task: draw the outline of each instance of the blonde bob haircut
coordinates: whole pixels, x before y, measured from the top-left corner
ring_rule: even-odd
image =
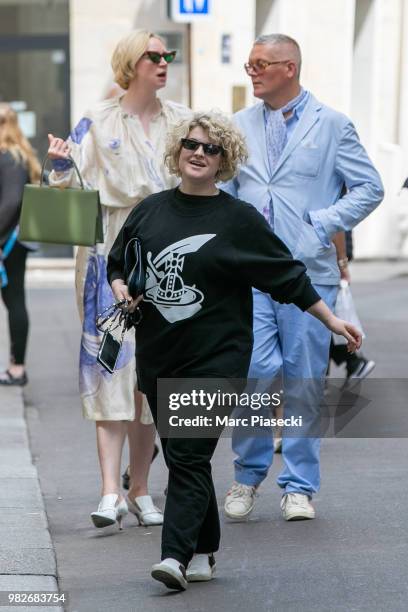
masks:
[[[180,177],[179,160],[181,148],[181,138],[187,138],[190,132],[196,127],[200,127],[207,132],[209,138],[214,144],[221,145],[223,149],[219,170],[216,175],[216,181],[227,181],[234,177],[238,172],[240,166],[246,162],[248,154],[244,138],[238,130],[226,116],[220,112],[216,111],[198,112],[193,114],[192,117],[176,125],[168,134],[165,152],[165,163],[170,173]]]
[[[141,58],[146,51],[150,38],[155,38],[164,42],[161,37],[147,30],[140,29],[133,31],[121,39],[118,43],[112,55],[111,64],[114,75],[114,80],[122,89],[127,90],[131,81],[135,75],[135,65]]]

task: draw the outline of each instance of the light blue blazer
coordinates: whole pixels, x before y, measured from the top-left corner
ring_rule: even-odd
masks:
[[[232,195],[252,204],[261,212],[272,198],[274,231],[286,244],[294,256],[304,262],[313,283],[331,285],[339,283],[339,275],[335,246],[330,240],[336,232],[351,229],[360,222],[380,204],[384,195],[381,179],[360,142],[354,126],[346,116],[320,103],[311,95],[274,171],[270,173],[266,147],[263,102],[234,114],[234,121],[246,138],[250,158],[236,178],[221,186]],[[347,194],[339,198],[344,184],[347,188]]]

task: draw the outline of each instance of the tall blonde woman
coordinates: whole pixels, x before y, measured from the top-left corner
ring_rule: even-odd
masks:
[[[28,382],[25,367],[25,360],[29,323],[25,300],[24,277],[28,249],[18,241],[18,222],[20,214],[24,184],[28,182],[38,182],[40,174],[40,165],[30,144],[24,136],[19,127],[16,112],[7,104],[1,102],[0,107],[0,284],[2,298],[8,312],[10,344],[10,358],[7,370],[0,374],[0,385],[12,385],[23,386]]]
[[[95,316],[115,301],[106,277],[106,259],[115,238],[131,210],[146,196],[172,186],[178,181],[164,168],[163,157],[165,135],[174,123],[188,115],[188,109],[176,103],[160,100],[156,93],[166,85],[168,66],[175,58],[175,52],[167,50],[162,39],[150,32],[138,29],[121,40],[113,53],[112,66],[116,83],[124,90],[125,94],[99,103],[84,115],[66,142],[49,134],[49,155],[54,161],[50,181],[55,185],[68,186],[77,182],[69,157],[75,158],[87,187],[99,189],[103,212],[105,242],[92,248],[79,247],[76,268],[76,286],[79,311],[83,326],[80,354],[80,390],[85,418],[96,421],[97,442],[102,478],[102,498],[97,511],[90,514],[96,527],[101,527],[121,521],[129,508],[143,525],[162,524],[162,513],[155,507],[147,489],[147,478],[154,447],[155,430],[148,405],[141,393],[134,391],[136,382],[133,336],[128,334],[122,349],[118,369],[114,375],[109,374],[95,361],[101,336],[95,326]],[[120,468],[122,452],[126,431],[129,439],[131,481],[127,501],[120,495]]]

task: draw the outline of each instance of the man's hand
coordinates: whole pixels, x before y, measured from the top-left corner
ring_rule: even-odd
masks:
[[[343,258],[341,258],[337,260],[338,265],[339,269],[340,275],[341,280],[345,280],[349,285],[351,282],[351,278],[349,269],[348,264],[348,259],[346,256]]]
[[[345,232],[341,231],[333,236],[332,240],[336,248],[337,260],[338,265],[341,279],[346,280],[350,284],[351,279],[349,270],[348,265],[348,261],[346,243]]]
[[[351,277],[350,272],[348,268],[342,268],[344,269],[340,269],[340,274],[341,280],[345,280],[350,286],[351,282]]]

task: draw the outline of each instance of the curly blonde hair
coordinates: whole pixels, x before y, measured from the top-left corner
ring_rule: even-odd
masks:
[[[221,145],[223,150],[219,169],[215,177],[217,181],[226,181],[234,177],[238,172],[240,166],[246,162],[248,154],[243,135],[239,131],[225,115],[217,111],[212,111],[208,112],[195,112],[192,117],[177,124],[168,134],[165,151],[165,163],[170,173],[180,177],[179,160],[181,148],[181,138],[187,138],[190,132],[196,127],[200,127],[207,132],[208,136],[213,143]]]
[[[118,43],[112,55],[111,64],[114,75],[114,80],[122,89],[127,90],[130,82],[135,77],[135,65],[141,58],[146,51],[151,37],[164,42],[162,38],[156,34],[147,30],[140,29],[133,31],[121,39]]]

